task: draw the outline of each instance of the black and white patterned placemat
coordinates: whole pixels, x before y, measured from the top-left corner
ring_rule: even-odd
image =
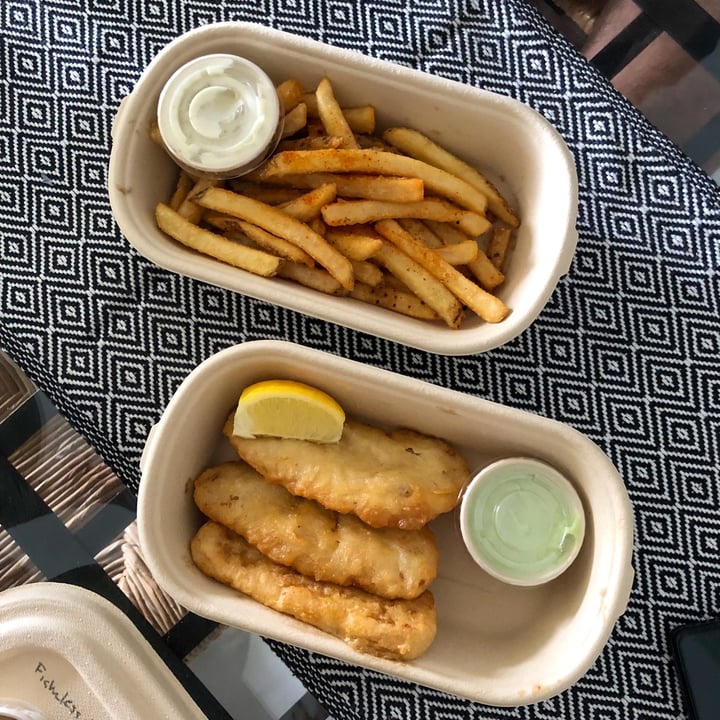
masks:
[[[6,0],[0,8],[0,344],[99,451],[132,491],[138,487],[140,454],[147,434],[183,377],[200,361],[227,345],[258,338],[284,338],[560,420],[587,434],[606,451],[623,475],[636,510],[636,583],[628,608],[595,666],[569,691],[535,706],[507,709],[483,707],[274,642],[275,650],[337,718],[682,718],[680,694],[669,653],[668,631],[678,623],[720,615],[720,290],[720,196],[717,187],[635,111],[521,0],[264,0],[228,1]],[[560,130],[576,157],[580,184],[579,245],[570,271],[533,327],[507,346],[477,357],[440,357],[395,345],[167,273],[137,255],[114,226],[106,191],[111,124],[119,103],[158,50],[182,31],[219,20],[255,21],[512,96],[536,108]]]

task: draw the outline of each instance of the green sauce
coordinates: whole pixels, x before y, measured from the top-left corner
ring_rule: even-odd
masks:
[[[472,493],[465,509],[466,535],[474,550],[489,570],[511,582],[530,584],[554,576],[560,568],[575,556],[583,540],[585,523],[582,508],[571,487],[569,493],[563,478],[558,478],[552,468],[533,467],[518,463],[510,463],[488,476]]]

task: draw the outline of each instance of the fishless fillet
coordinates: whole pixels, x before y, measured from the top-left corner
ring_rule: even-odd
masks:
[[[203,573],[273,609],[301,620],[341,639],[357,651],[395,660],[412,660],[426,651],[435,637],[437,620],[433,596],[428,590],[414,600],[387,600],[361,590],[315,581],[289,568],[275,563],[232,531],[212,521],[207,521],[191,540],[191,553],[194,562]]]
[[[428,527],[412,531],[393,528],[372,528],[352,515],[341,515],[325,508],[314,501],[293,495],[280,485],[271,484],[245,462],[230,462],[204,470],[196,479],[194,485],[194,499],[199,509],[208,517],[240,534],[252,545],[276,562],[288,566],[316,580],[333,582],[340,585],[354,585],[386,598],[415,598],[424,591],[437,574],[439,555],[432,532]]]
[[[469,469],[464,459],[445,441],[410,430],[400,429],[388,434],[381,429],[352,420],[346,421],[342,436],[338,443],[321,444],[307,441],[262,437],[247,439],[232,436],[233,418],[232,414],[225,425],[224,431],[235,451],[267,480],[283,485],[293,494],[315,500],[325,507],[340,513],[352,513],[372,527],[392,527],[404,529],[418,529],[437,516],[454,508],[458,503],[461,491],[469,479]]]

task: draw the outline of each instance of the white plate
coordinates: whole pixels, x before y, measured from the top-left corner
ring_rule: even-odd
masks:
[[[536,702],[566,689],[587,671],[602,650],[619,615],[625,610],[633,577],[631,559],[633,536],[632,512],[624,484],[607,456],[590,439],[565,425],[530,414],[290,343],[258,340],[224,350],[199,365],[183,382],[150,435],[143,458],[138,510],[140,538],[149,567],[160,585],[184,607],[202,616],[483,703],[510,706]],[[431,585],[438,611],[438,635],[427,653],[411,663],[394,662],[355,652],[338,639],[270,609],[204,576],[191,562],[188,543],[203,520],[192,501],[192,478],[208,465],[230,456],[221,428],[243,387],[258,380],[283,377],[311,383],[335,396],[349,415],[387,427],[406,426],[448,439],[467,458],[472,470],[497,457],[526,454],[544,460],[565,474],[578,491],[587,513],[586,538],[577,560],[565,574],[544,586],[525,588],[507,585],[488,577],[469,557],[460,535],[457,511],[432,521],[441,554],[439,576]]]
[[[18,711],[17,717],[35,717],[19,713],[19,708],[31,707],[43,718],[53,719],[68,718],[179,718],[202,720],[205,716],[139,631],[122,612],[104,598],[88,590],[72,585],[42,582],[10,589],[0,593],[0,705]]]
[[[129,96],[124,99],[115,120],[109,171],[109,195],[114,216],[122,232],[137,251],[161,267],[313,316],[431,352],[456,355],[479,353],[506,343],[526,329],[545,306],[560,277],[567,272],[576,246],[577,181],[572,156],[557,131],[536,111],[512,99],[286,33],[247,23],[217,23],[197,28],[171,42],[152,61]],[[505,282],[498,294],[513,311],[503,322],[494,325],[469,316],[460,330],[409,318],[347,298],[329,297],[282,279],[264,279],[185,249],[156,229],[154,205],[169,198],[177,175],[173,163],[149,137],[148,130],[155,116],[157,99],[166,80],[177,67],[196,57],[213,51],[240,54],[262,67],[277,82],[293,75],[312,88],[325,73],[332,79],[341,104],[352,105],[371,103],[377,107],[379,127],[406,125],[417,128],[485,172],[504,191],[523,219]]]

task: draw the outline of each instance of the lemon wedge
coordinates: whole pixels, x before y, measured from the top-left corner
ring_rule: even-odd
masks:
[[[292,439],[310,440],[321,443],[335,443],[341,439],[345,418],[344,410],[335,399],[319,389],[299,382],[287,380],[267,380],[250,385],[242,391],[234,418],[234,435],[245,438],[253,438],[260,435]]]

